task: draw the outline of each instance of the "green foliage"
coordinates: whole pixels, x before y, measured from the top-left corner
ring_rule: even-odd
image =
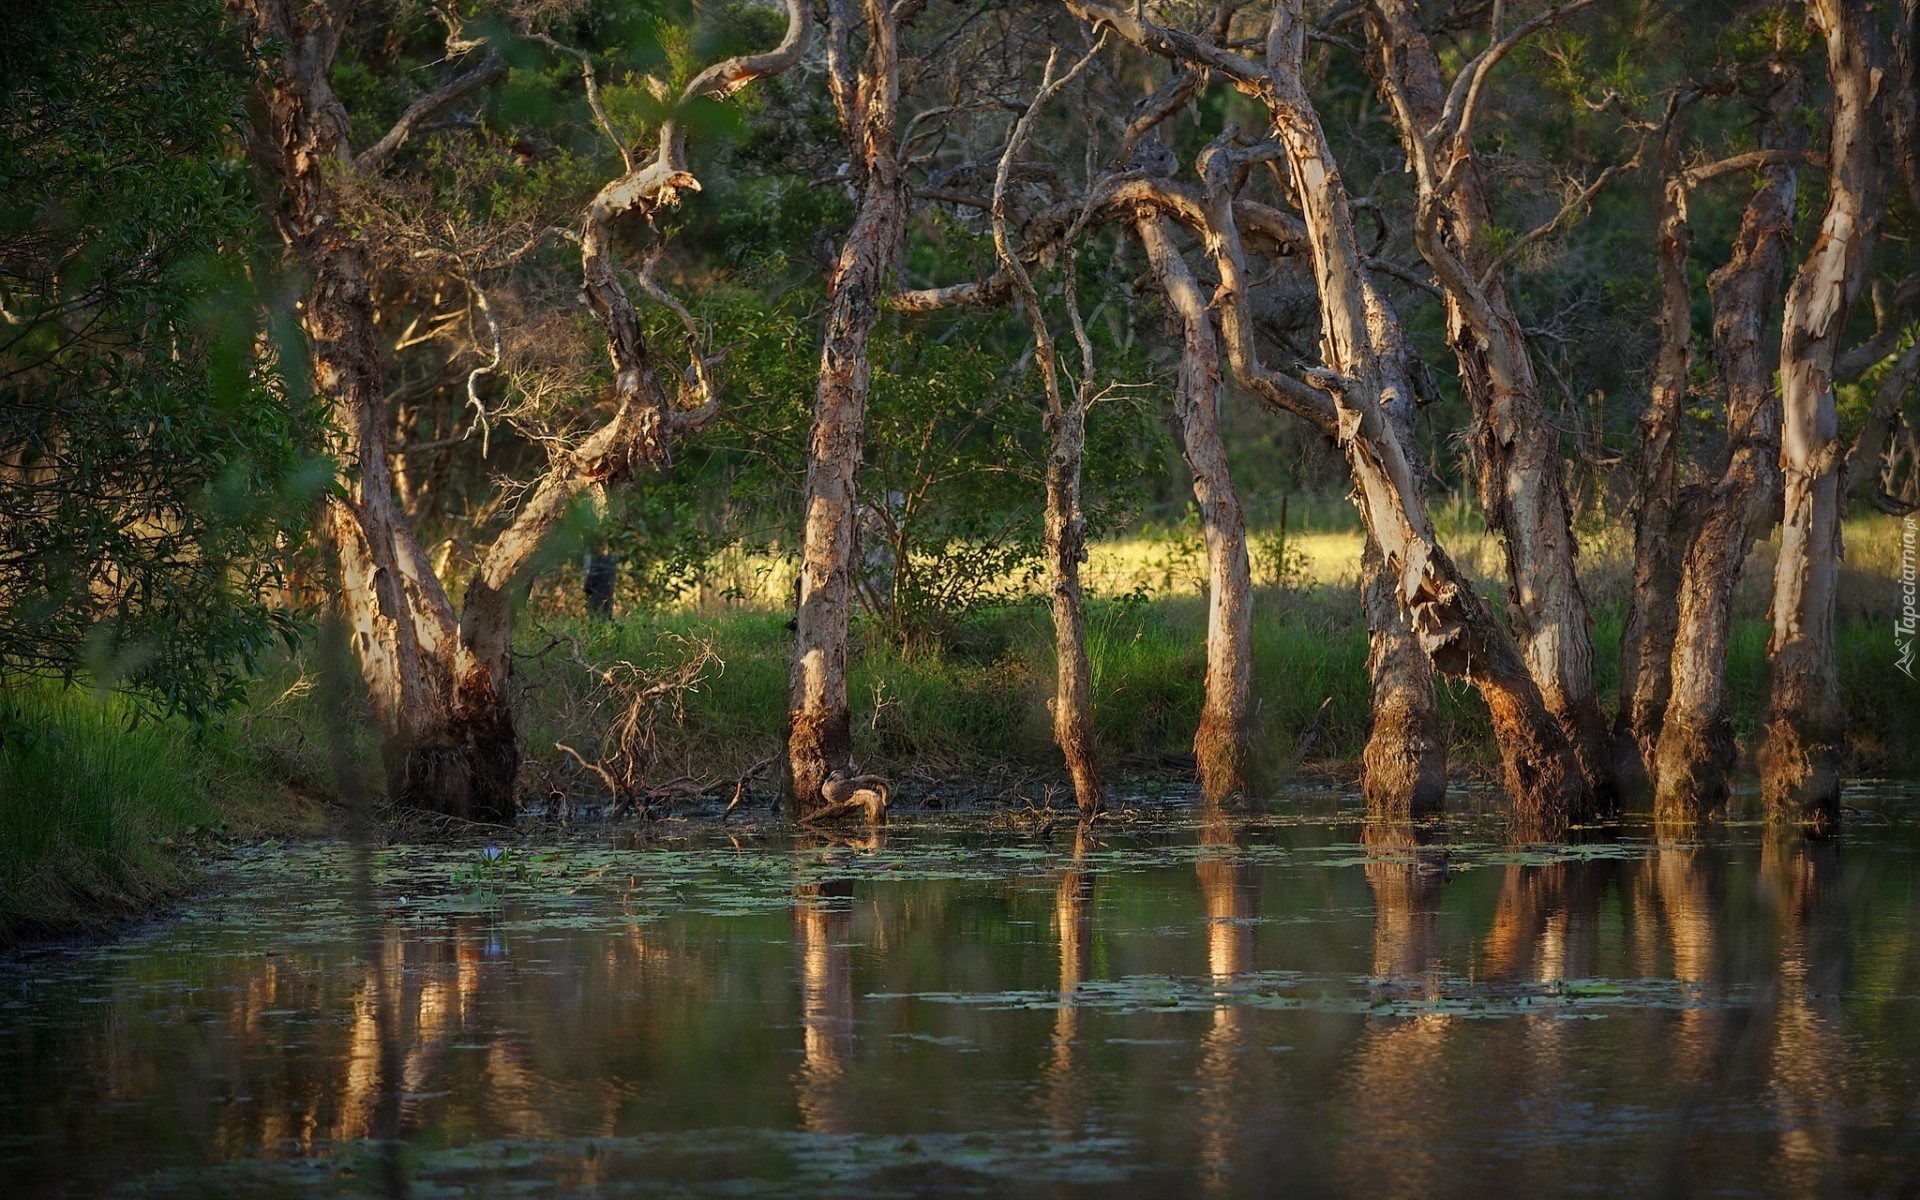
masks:
[[[896,642],[942,632],[960,613],[1031,594],[1040,575],[1046,438],[1039,382],[1030,372],[1011,378],[989,344],[1000,334],[999,318],[972,318],[933,331],[903,320],[884,323],[872,338],[873,390],[867,413],[865,454],[857,485],[861,499],[859,592],[864,608]],[[791,546],[799,521],[819,354],[812,325],[819,297],[794,292],[770,305],[764,291],[743,282],[715,287],[700,300],[699,314],[726,352],[720,425],[684,451],[676,477],[640,481],[626,494],[611,496],[603,536],[626,570],[629,600],[643,603],[681,596],[701,582],[701,564],[724,545]],[[1139,501],[1138,459],[1162,440],[1144,393],[1131,390],[1093,407],[1084,469],[1089,529],[1097,535],[1127,520]],[[653,332],[659,344],[670,344],[678,330],[661,321]]]
[[[1047,612],[1030,604],[975,608],[956,619],[942,642],[899,646],[871,624],[857,631],[849,673],[856,759],[865,770],[972,777],[999,770],[1052,778],[1062,767],[1050,736],[1055,654]],[[681,612],[558,626],[590,661],[649,661],[664,639],[708,640],[724,663],[657,732],[659,746],[648,778],[732,779],[776,753],[783,740],[792,641],[781,612],[730,611],[716,618]],[[1361,753],[1371,722],[1367,633],[1350,586],[1310,585],[1258,592],[1253,625],[1256,766],[1268,779],[1281,780],[1297,763],[1304,734],[1316,730],[1307,764],[1351,764]],[[1190,750],[1204,695],[1206,602],[1196,595],[1094,599],[1087,606],[1087,642],[1093,677],[1093,711],[1098,752],[1115,771],[1157,773]],[[1850,617],[1839,624],[1841,682],[1856,770],[1870,774],[1912,772],[1920,748],[1902,711],[1883,700],[1903,690],[1879,622]],[[580,669],[560,652],[523,659],[516,685],[544,702],[529,706],[523,738],[530,750],[529,779],[537,795],[549,788],[590,795],[602,790],[558,753],[539,751],[557,741],[594,745],[600,731],[580,724],[591,712],[558,699],[579,685]],[[1746,615],[1732,625],[1727,673],[1729,712],[1742,747],[1752,748],[1764,699],[1766,622]],[[1498,760],[1484,703],[1470,685],[1440,683],[1441,720],[1457,780],[1493,771]],[[1595,612],[1597,685],[1609,703],[1617,672],[1623,612],[1615,605]]]
[[[466,891],[475,900],[497,902],[510,882],[526,882],[538,876],[530,869],[526,855],[514,853],[510,847],[489,846],[476,851],[468,862],[451,873],[451,884]]]
[[[0,668],[71,676],[84,671],[98,683],[124,686],[164,709],[203,714],[238,700],[246,671],[270,641],[296,637],[294,618],[261,598],[289,559],[305,521],[303,502],[323,476],[302,458],[306,426],[301,402],[276,384],[268,331],[258,327],[248,247],[254,216],[230,131],[245,81],[238,65],[204,49],[222,44],[223,11],[206,0],[127,5],[62,0],[25,13],[8,40],[0,91],[0,302],[9,322],[0,355],[0,584]]]

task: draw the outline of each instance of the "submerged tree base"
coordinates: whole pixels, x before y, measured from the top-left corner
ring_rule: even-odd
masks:
[[[790,713],[785,745],[783,789],[797,817],[809,817],[831,803],[822,791],[834,772],[850,773],[852,753],[849,714],[844,710],[821,712],[797,710]]]
[[[1779,718],[1768,721],[1758,758],[1762,781],[1762,795],[1771,821],[1798,826],[1811,838],[1831,837],[1839,832],[1842,744],[1832,733],[1834,723],[1803,714],[1793,719]]]
[[[1731,727],[1724,719],[1701,728],[1670,717],[1662,728],[1655,762],[1654,805],[1657,818],[1690,821],[1721,810],[1729,799],[1731,778],[1738,757]]]
[[[466,737],[416,741],[411,746],[391,743],[383,751],[387,765],[389,797],[396,806],[482,823],[510,822],[516,810],[515,785],[520,759],[518,745],[509,731],[506,737],[474,734]]]

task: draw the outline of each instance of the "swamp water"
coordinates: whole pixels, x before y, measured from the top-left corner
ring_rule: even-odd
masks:
[[[1435,829],[1367,828],[1340,798],[1293,796],[1262,813],[1218,815],[1145,804],[1083,836],[987,816],[907,817],[877,837],[830,844],[779,826],[586,831],[507,848],[382,846],[364,871],[340,844],[251,849],[220,869],[220,888],[167,921],[106,946],[41,950],[0,964],[0,1196],[671,1195],[1651,1194],[1912,1196],[1920,1185],[1920,811],[1913,788],[1856,789],[1845,839],[1819,846],[1735,822],[1678,842],[1634,824],[1572,845],[1515,846],[1471,810]]]

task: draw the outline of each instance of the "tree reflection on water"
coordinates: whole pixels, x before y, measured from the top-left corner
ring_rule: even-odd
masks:
[[[348,1193],[681,1181],[694,1190],[756,1180],[805,1193],[948,1185],[1016,1192],[1201,1190],[1254,1194],[1275,1178],[1321,1192],[1472,1194],[1476,1172],[1498,1171],[1503,1187],[1552,1191],[1573,1177],[1596,1187],[1679,1192],[1720,1185],[1808,1195],[1912,1178],[1920,915],[1910,847],[1895,833],[1814,845],[1746,828],[1626,831],[1615,840],[1571,846],[1516,845],[1475,826],[1308,821],[1215,811],[1152,823],[1103,822],[1036,843],[955,824],[854,839],[579,847],[557,854],[540,877],[477,903],[446,886],[460,851],[373,848],[361,883],[349,852],[317,846],[264,853],[175,921],[109,946],[42,952],[0,971],[0,1194],[95,1193],[131,1180],[151,1194]]]

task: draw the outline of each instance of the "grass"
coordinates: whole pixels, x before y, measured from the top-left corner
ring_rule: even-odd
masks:
[[[1049,616],[1037,602],[976,610],[906,649],[887,643],[873,628],[856,628],[850,672],[856,758],[869,770],[958,777],[1000,768],[1053,775],[1059,764],[1049,736],[1054,657]],[[1367,642],[1353,585],[1362,537],[1347,505],[1299,506],[1283,551],[1288,570],[1274,571],[1280,547],[1271,532],[1251,537],[1257,588],[1254,627],[1257,765],[1272,777],[1295,765],[1303,736],[1319,715],[1311,759],[1342,766],[1357,760],[1369,725]],[[1087,622],[1097,746],[1115,769],[1152,769],[1182,763],[1198,721],[1204,678],[1204,570],[1196,531],[1175,526],[1095,546],[1089,559]],[[750,598],[745,604],[686,605],[601,623],[561,620],[522,641],[546,647],[558,633],[575,640],[585,661],[665,666],[694,641],[706,640],[726,665],[656,723],[655,757],[648,778],[730,779],[778,752],[784,726],[791,640],[784,611]],[[1855,774],[1920,773],[1920,741],[1911,718],[1920,690],[1894,668],[1890,621],[1897,594],[1899,523],[1876,514],[1849,521],[1838,618],[1838,650]],[[583,745],[605,721],[579,664],[556,644],[521,660],[516,677],[530,780],[537,793],[592,793],[594,785],[553,743]],[[1750,750],[1764,698],[1772,546],[1757,546],[1737,588],[1726,683],[1736,736]],[[1596,525],[1582,537],[1582,580],[1592,608],[1596,679],[1606,711],[1613,707],[1629,581],[1630,533],[1614,525]],[[1495,761],[1486,711],[1471,687],[1441,683],[1441,710],[1452,761],[1466,768]],[[1447,511],[1440,522],[1451,553],[1490,598],[1506,591],[1499,547],[1467,510]]]
[[[1018,605],[977,612],[938,638],[907,650],[857,632],[850,674],[856,757],[864,768],[904,776],[964,777],[1003,768],[1049,776],[1059,769],[1049,730],[1054,666],[1049,615],[1037,605]],[[567,623],[553,629],[577,640],[585,660],[665,666],[696,640],[707,639],[725,665],[656,722],[656,755],[647,778],[730,779],[779,751],[785,717],[791,636],[780,613],[742,611],[722,616],[670,611],[593,624]],[[1257,766],[1275,778],[1296,764],[1303,738],[1318,719],[1310,760],[1340,768],[1357,760],[1369,726],[1367,639],[1350,589],[1321,585],[1259,591],[1254,628]],[[1203,694],[1205,609],[1200,597],[1176,594],[1145,601],[1094,600],[1087,611],[1097,744],[1104,759],[1117,771],[1155,770],[1185,764]],[[1906,775],[1920,769],[1910,709],[1915,690],[1893,667],[1886,630],[1859,617],[1840,626],[1841,672],[1857,773]],[[566,654],[551,652],[522,661],[517,674],[529,783],[539,793],[593,794],[597,786],[552,744],[586,745],[607,715],[587,701],[586,672]],[[1756,615],[1738,619],[1731,640],[1728,687],[1736,734],[1750,744],[1762,703],[1767,625]],[[1496,761],[1486,710],[1471,687],[1441,683],[1441,710],[1451,758],[1463,772]],[[1599,685],[1610,709],[1624,615],[1618,607],[1597,613],[1594,634]]]
[[[101,932],[149,911],[191,885],[196,875],[188,850],[226,836],[294,828],[300,815],[266,765],[248,750],[238,728],[199,728],[177,721],[143,720],[122,700],[41,680],[0,680],[0,947],[50,933]]]

